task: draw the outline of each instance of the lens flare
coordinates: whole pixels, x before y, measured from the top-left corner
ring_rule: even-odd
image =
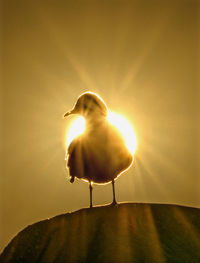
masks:
[[[110,112],[109,110],[107,117],[108,121],[117,128],[122,135],[124,139],[126,146],[132,155],[135,153],[137,145],[137,141],[135,132],[132,126],[128,120],[121,115],[114,112]]]
[[[124,139],[125,143],[126,146],[132,155],[135,153],[137,145],[137,141],[135,132],[132,126],[128,120],[119,114],[109,111],[107,117],[108,122],[109,122],[116,127],[121,134]],[[81,115],[74,120],[69,128],[67,135],[66,143],[67,147],[69,146],[73,139],[74,139],[78,136],[84,133],[85,127],[85,120]]]
[[[73,140],[74,139],[78,136],[82,134],[83,134],[83,133],[85,129],[85,120],[82,116],[78,116],[72,123],[68,131],[66,143],[67,147],[68,147]]]

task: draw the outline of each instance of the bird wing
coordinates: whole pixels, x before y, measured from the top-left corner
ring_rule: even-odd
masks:
[[[82,154],[82,139],[79,137],[77,137],[77,138],[73,140],[68,149],[68,152],[67,165],[69,169],[70,176],[75,177],[75,176],[81,178],[82,178],[84,174],[84,170]]]
[[[110,181],[120,174],[123,171],[129,167],[132,161],[132,156],[129,152],[125,145],[124,139],[116,128],[112,126],[105,124],[100,126],[96,127],[89,132],[82,135],[73,140],[68,149],[68,158],[67,165],[69,169],[70,176],[75,177],[82,178],[90,181],[91,180],[95,182],[102,183]]]
[[[123,137],[115,127],[107,123],[103,123],[103,124],[96,127],[92,130],[90,130],[89,134],[85,136],[83,141],[82,148],[83,152],[84,168],[85,176],[91,177],[94,182],[103,182],[110,181],[123,171],[129,167],[132,161],[132,156],[126,147]]]

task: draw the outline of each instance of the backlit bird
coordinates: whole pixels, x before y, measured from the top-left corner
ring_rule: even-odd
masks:
[[[133,161],[133,157],[126,147],[122,136],[114,126],[107,121],[107,116],[108,110],[106,105],[102,99],[96,94],[92,92],[86,92],[79,97],[73,109],[65,114],[64,117],[74,114],[80,114],[85,118],[86,124],[85,132],[72,141],[68,148],[67,164],[71,178],[70,183],[74,182],[75,177],[89,181],[90,197],[90,207],[92,207],[92,183],[103,184],[110,182],[112,182],[113,192],[113,204],[116,203],[115,195],[114,180],[116,178],[125,170],[130,167]]]

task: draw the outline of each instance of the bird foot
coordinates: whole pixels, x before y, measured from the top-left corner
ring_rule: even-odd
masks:
[[[74,181],[74,177],[71,177],[70,182],[71,183],[75,182]]]
[[[115,201],[117,200],[113,200],[113,202],[109,205],[112,206],[117,206],[119,204]]]

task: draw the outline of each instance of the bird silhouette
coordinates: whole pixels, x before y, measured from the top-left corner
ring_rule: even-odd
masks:
[[[112,182],[113,198],[112,205],[116,204],[114,180],[124,171],[132,165],[133,157],[126,147],[124,140],[118,129],[107,121],[107,116],[108,110],[106,105],[102,99],[96,94],[92,92],[84,92],[78,99],[73,109],[65,114],[64,117],[74,114],[79,114],[85,118],[85,130],[83,134],[75,138],[68,147],[67,158],[67,164],[71,178],[70,182],[73,183],[75,177],[89,181],[90,197],[90,207],[92,207],[92,183],[103,184]]]

